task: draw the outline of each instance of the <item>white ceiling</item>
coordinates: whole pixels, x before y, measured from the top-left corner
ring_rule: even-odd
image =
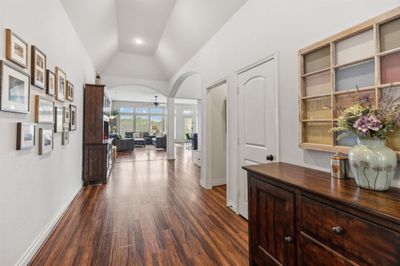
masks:
[[[123,77],[138,78],[139,73],[143,75],[143,69],[137,74],[134,70],[149,66],[148,61],[157,61],[158,67],[145,70],[147,79],[161,80],[167,80],[174,74],[218,31],[247,0],[83,0],[60,0],[94,64],[97,69],[102,72],[111,61],[114,65],[129,65],[130,69],[114,71],[107,70]],[[137,56],[122,58],[120,56],[128,53],[140,56],[148,63],[144,66]],[[140,38],[144,41],[144,45],[134,45],[134,38]],[[153,58],[145,60],[144,55]],[[124,61],[119,64],[119,60]]]
[[[144,86],[138,85],[128,85],[124,86],[115,87],[108,90],[113,101],[127,101],[142,102],[153,103],[156,95],[158,98],[158,102],[163,103],[167,103],[167,98],[160,93],[150,88]]]
[[[169,17],[174,7],[176,0],[117,0],[117,15],[118,27],[119,45],[120,51],[144,55],[154,55],[161,37],[163,33]],[[136,38],[140,38],[144,41],[144,45],[134,45],[133,40]]]

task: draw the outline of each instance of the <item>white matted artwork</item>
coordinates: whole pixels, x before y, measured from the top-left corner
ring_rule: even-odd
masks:
[[[68,128],[64,128],[64,130],[62,134],[62,145],[66,145],[69,144],[69,130]]]
[[[46,55],[40,50],[37,47],[33,46],[31,48],[31,79],[32,85],[33,85],[41,89],[46,89]]]
[[[55,75],[53,71],[47,70],[46,75],[46,93],[51,96],[55,96],[56,92],[55,87]]]
[[[35,122],[38,123],[54,123],[54,102],[51,100],[49,100],[38,95],[36,95],[35,102]]]
[[[70,120],[70,109],[65,107],[63,107],[63,127],[68,128],[69,128]]]
[[[23,123],[19,122],[21,123],[17,123],[17,140],[16,149],[18,150],[22,150],[32,148],[35,144],[35,128],[36,128],[35,124],[31,123]]]
[[[54,144],[53,142],[54,138],[53,130],[51,129],[40,128],[39,131],[39,155],[43,155],[52,152]]]
[[[0,85],[1,95],[1,110],[5,111],[21,113],[29,113],[30,95],[30,77],[25,73],[14,68],[10,65],[4,61],[0,61],[0,71],[1,81]]]
[[[77,107],[74,105],[70,105],[70,121],[69,130],[72,131],[76,131],[77,129]]]
[[[55,78],[56,100],[63,102],[65,101],[67,80],[66,79],[66,75],[64,71],[63,71],[58,67],[56,67]]]
[[[61,107],[56,106],[54,109],[54,129],[55,133],[62,133],[63,131],[63,108]]]
[[[6,29],[6,58],[24,68],[28,68],[28,44],[21,38],[17,35],[10,29]]]

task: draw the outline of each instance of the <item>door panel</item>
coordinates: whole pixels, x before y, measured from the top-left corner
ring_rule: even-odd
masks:
[[[255,178],[251,178],[251,189],[250,193],[251,211],[250,209],[251,221],[250,225],[252,252],[252,257],[262,265],[294,265],[296,257],[295,254],[295,240],[294,195],[293,193],[258,180]],[[286,239],[290,237],[290,242]]]
[[[239,162],[240,169],[239,172],[239,212],[243,217],[247,218],[248,214],[247,187],[247,176],[245,171],[241,167],[246,165],[266,163],[266,156],[272,154],[275,158],[277,153],[276,132],[277,123],[276,118],[276,93],[275,74],[276,59],[273,58],[239,74],[238,78],[239,86]]]

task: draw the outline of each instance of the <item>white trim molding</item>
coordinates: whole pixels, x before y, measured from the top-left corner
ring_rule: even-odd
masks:
[[[78,187],[80,188],[72,194],[69,198],[66,203],[56,214],[45,227],[36,238],[21,257],[15,265],[22,266],[28,265],[54,230],[64,216],[70,205],[79,192],[81,191],[82,187]]]

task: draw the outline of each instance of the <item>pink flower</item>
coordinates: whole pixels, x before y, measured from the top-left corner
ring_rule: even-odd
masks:
[[[369,115],[364,115],[358,118],[353,125],[353,127],[365,134],[370,130],[375,131],[376,131],[380,130],[383,126],[382,122],[375,116],[371,114],[367,114]]]

